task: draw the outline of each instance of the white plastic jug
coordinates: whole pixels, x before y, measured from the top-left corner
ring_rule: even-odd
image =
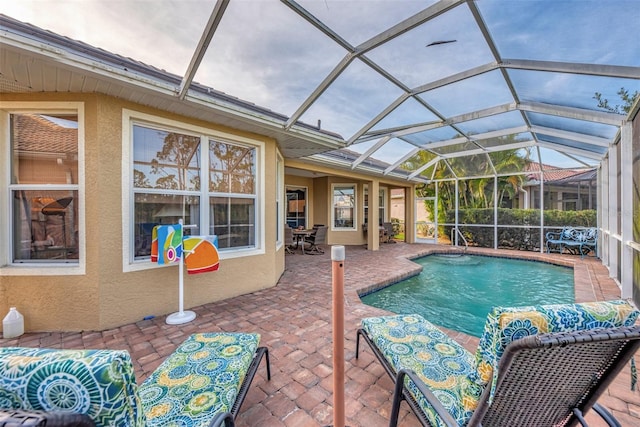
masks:
[[[5,339],[17,337],[24,333],[24,318],[22,314],[17,311],[16,307],[11,307],[10,310],[3,320],[3,336]]]

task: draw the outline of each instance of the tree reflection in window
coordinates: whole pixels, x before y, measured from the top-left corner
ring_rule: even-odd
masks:
[[[210,191],[214,192],[225,193],[255,194],[255,160],[256,152],[255,148],[235,145],[217,141],[210,141]]]
[[[200,167],[200,137],[144,127],[135,124],[134,129],[134,171],[133,175],[134,187],[141,188],[155,188],[160,189],[198,191],[200,187],[199,171]]]
[[[251,247],[255,246],[256,202],[255,196],[256,188],[255,182],[256,168],[256,148],[210,140],[209,169],[210,177],[209,188],[211,193],[210,206],[211,221],[213,225],[213,233],[217,235],[220,249],[229,248]]]
[[[139,124],[133,124],[133,169],[132,174],[134,201],[134,242],[133,259],[145,259],[150,253],[151,232],[154,225],[175,223],[181,218],[187,224],[197,226],[189,231],[198,234],[214,234],[218,236],[220,250],[256,247],[257,198],[256,169],[258,149],[249,145],[209,140],[208,152],[202,152],[201,141],[207,140],[205,135],[189,135],[183,132],[174,132]],[[205,153],[208,158],[203,165],[201,159]],[[209,205],[208,209],[200,210],[201,204]],[[207,182],[200,184],[201,175]]]

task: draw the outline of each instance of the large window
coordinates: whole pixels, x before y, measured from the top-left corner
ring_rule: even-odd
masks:
[[[79,191],[79,121],[77,112],[56,112],[51,111],[8,113],[10,142],[9,173],[9,207],[10,241],[8,251],[10,262],[14,264],[77,264],[80,256],[79,234],[80,230]]]
[[[158,224],[176,224],[181,218],[186,226],[185,234],[217,235],[219,248],[222,252],[243,249],[253,249],[257,247],[258,189],[257,181],[258,147],[245,143],[228,141],[208,134],[202,129],[196,129],[192,132],[138,122],[133,121],[131,131],[133,142],[132,180],[133,188],[133,260],[149,259],[153,227]]]
[[[209,140],[209,176],[210,216],[212,224],[211,233],[217,235],[220,248],[254,247],[256,240],[255,226],[256,222],[256,147],[248,147],[217,141]]]
[[[145,125],[133,124],[133,178],[135,238],[134,259],[149,258],[151,251],[152,229],[157,224],[176,224],[181,218],[185,225],[199,225],[200,199],[200,173],[201,157],[200,136],[186,134],[150,127]],[[199,234],[199,228],[186,228],[185,233]]]
[[[356,219],[355,215],[356,197],[355,184],[337,184],[332,186],[333,200],[332,219],[333,229],[342,230],[351,230],[355,229]]]

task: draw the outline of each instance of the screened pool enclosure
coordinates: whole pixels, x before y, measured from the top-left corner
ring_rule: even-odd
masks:
[[[136,79],[136,73],[149,77],[143,83],[174,94],[176,99],[233,113],[241,103],[243,111],[264,134],[275,136],[285,160],[294,159],[344,170],[405,179],[418,188],[417,200],[428,207],[411,218],[418,239],[432,239],[440,226],[485,228],[495,247],[501,246],[499,234],[506,228],[525,231],[525,250],[544,250],[544,232],[563,224],[550,223],[544,212],[593,210],[593,226],[599,229],[598,256],[621,285],[623,296],[640,301],[640,127],[638,96],[640,89],[640,45],[637,41],[640,6],[636,0],[591,1],[553,0],[330,1],[220,1],[154,2],[158,13],[148,20],[147,2],[89,2],[56,5],[56,19],[47,16],[47,11],[15,8],[4,14],[138,61],[135,69],[122,70],[124,78]],[[32,81],[28,91],[80,91],[78,82],[67,83],[52,74],[46,79]],[[2,70],[2,86],[10,87],[21,69]],[[527,216],[505,219],[514,208],[534,211]],[[73,17],[82,29],[71,30],[61,15]],[[483,212],[475,215],[461,215],[462,208]],[[109,94],[109,87],[95,89]],[[121,91],[112,95],[127,98]]]

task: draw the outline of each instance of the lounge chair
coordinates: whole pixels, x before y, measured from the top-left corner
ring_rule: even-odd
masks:
[[[138,388],[135,380],[132,362],[128,352],[120,350],[68,350],[10,347],[0,349],[0,402],[4,402],[4,409],[19,409],[25,411],[64,411],[87,415],[99,426],[156,426],[185,425],[197,427],[232,425],[263,357],[266,358],[267,378],[271,379],[268,352],[265,347],[258,347],[259,335],[243,333],[200,333],[189,336]]]
[[[88,415],[59,411],[54,412],[36,411],[27,411],[11,409],[8,410],[0,409],[0,427],[61,427],[65,426],[76,427],[95,427],[95,423]]]
[[[609,302],[494,309],[489,315],[475,356],[419,315],[401,315],[364,319],[357,334],[356,357],[359,351],[359,338],[364,338],[395,383],[394,395],[389,426],[397,426],[400,403],[405,399],[423,426],[564,426],[583,422],[583,414],[592,408],[612,427],[617,422],[605,409],[596,404],[598,398],[640,346],[640,326],[633,326],[640,313],[624,300]]]

